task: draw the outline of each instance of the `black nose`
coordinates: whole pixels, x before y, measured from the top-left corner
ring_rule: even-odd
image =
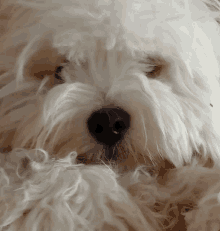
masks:
[[[127,112],[120,108],[103,108],[99,110],[92,113],[87,122],[88,129],[90,133],[94,138],[96,141],[100,143],[109,147],[113,146],[114,145],[123,138],[124,135],[129,128],[130,126],[130,116]]]

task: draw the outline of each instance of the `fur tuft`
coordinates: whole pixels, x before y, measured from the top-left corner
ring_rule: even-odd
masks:
[[[0,195],[0,230],[63,230],[72,231],[77,230],[116,230],[120,231],[131,230],[167,231],[171,230],[206,230],[215,231],[218,226],[219,215],[219,208],[220,173],[219,169],[209,169],[195,165],[191,167],[185,167],[169,171],[162,178],[150,176],[145,167],[139,167],[135,171],[120,175],[117,170],[108,166],[88,166],[76,164],[77,153],[70,153],[67,157],[57,160],[50,158],[47,152],[43,150],[21,150],[16,150],[2,158],[2,165],[0,179],[1,190]],[[214,218],[212,214],[216,214]]]

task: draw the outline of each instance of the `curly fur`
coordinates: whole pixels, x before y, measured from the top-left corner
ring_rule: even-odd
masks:
[[[108,151],[104,146],[96,142],[88,133],[86,126],[86,120],[92,112],[106,106],[121,107],[131,115],[131,127],[123,139],[111,151],[124,171],[126,169],[133,169],[140,164],[152,163],[155,168],[166,160],[175,166],[180,166],[189,161],[194,154],[205,160],[210,157],[215,160],[219,158],[220,137],[218,100],[220,93],[218,80],[219,76],[219,27],[217,23],[219,16],[219,5],[217,1],[182,0],[169,2],[145,1],[77,1],[48,1],[2,1],[2,17],[7,22],[7,26],[3,27],[1,39],[1,87],[0,138],[2,152],[8,152],[15,148],[41,148],[58,157],[62,157],[73,151],[77,152],[84,163],[106,162]],[[62,83],[53,76],[58,65],[64,65],[61,73]],[[213,10],[210,12],[204,2]]]
[[[219,219],[219,186],[220,128],[219,123],[220,113],[219,106],[220,91],[219,80],[220,72],[219,65],[220,61],[219,38],[220,6],[218,0],[42,0],[0,0],[0,158],[1,162],[0,181],[0,230],[16,231],[21,230],[83,230],[132,231],[205,230],[216,231],[220,229]],[[123,138],[110,150],[91,136],[87,126],[88,119],[93,112],[106,107],[124,109],[130,116],[130,126]],[[61,66],[59,76],[56,72]],[[210,163],[211,168],[205,168]]]
[[[133,172],[122,174],[118,174],[116,169],[106,166],[88,166],[76,164],[76,153],[72,153],[63,159],[58,160],[50,159],[48,153],[42,150],[35,151],[17,150],[4,157],[1,162],[5,168],[1,168],[0,183],[1,187],[0,198],[0,230],[83,230],[121,230],[147,230],[152,231],[161,230],[207,230],[214,231],[220,228],[219,218],[220,200],[220,173],[219,169],[209,169],[195,165],[172,170],[165,174],[162,179],[150,176],[145,167],[139,167]]]

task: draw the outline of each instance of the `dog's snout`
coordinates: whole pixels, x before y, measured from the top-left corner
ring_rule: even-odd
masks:
[[[120,108],[103,108],[99,110],[92,113],[87,122],[88,129],[90,133],[97,142],[109,147],[115,145],[118,141],[122,140],[124,135],[129,128],[130,126],[130,116],[127,112]]]

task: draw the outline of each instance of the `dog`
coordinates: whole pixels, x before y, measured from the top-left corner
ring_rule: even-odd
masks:
[[[133,178],[128,174],[133,174],[143,165],[148,168],[145,173],[152,175],[146,178],[157,177],[156,183],[146,181],[145,185],[152,185],[161,193],[159,179],[171,172],[176,174],[194,161],[198,162],[200,167],[209,165],[218,169],[220,153],[220,130],[219,121],[220,111],[218,107],[220,94],[219,80],[220,72],[219,68],[220,56],[219,45],[220,31],[219,27],[220,7],[217,0],[101,0],[43,0],[1,0],[0,81],[0,145],[2,173],[1,177],[13,188],[25,187],[29,178],[34,181],[41,174],[33,159],[36,154],[43,152],[47,157],[40,170],[52,162],[59,163],[73,153],[76,153],[73,165],[83,165],[93,179],[95,171],[104,176],[102,180],[94,179],[94,186],[120,178],[121,174]],[[161,221],[150,219],[152,210],[145,204],[143,208],[149,210],[145,216],[138,210],[142,206],[128,193],[128,189],[123,186],[123,182],[117,182],[118,198],[123,194],[125,198],[121,212],[131,230],[156,230]],[[20,215],[13,215],[23,211],[23,217],[28,216],[27,223],[38,216],[28,212],[25,201],[21,208],[14,213],[6,213],[9,220],[3,217],[4,227]],[[27,175],[20,185],[9,177],[12,171],[13,179],[19,169],[7,167],[13,165],[22,165]],[[88,225],[74,226],[76,230],[102,230],[103,226],[97,226],[95,220],[91,219]],[[126,211],[126,206],[137,208],[138,216],[129,222],[133,212]],[[106,206],[99,210],[93,212],[97,215],[107,211]],[[127,230],[120,222],[116,224],[117,230]],[[109,168],[116,176],[108,176],[104,174]],[[18,208],[21,204],[12,204],[13,209]],[[165,201],[155,195],[155,201]],[[22,150],[22,157],[19,157],[17,150]],[[52,187],[56,182],[52,183],[42,188]],[[101,196],[99,188],[93,192]],[[171,191],[167,198],[175,197]],[[165,188],[169,188],[169,184],[164,182]],[[77,213],[79,220],[84,216]],[[30,168],[36,175],[29,173]],[[28,191],[23,188],[24,196]],[[41,199],[36,195],[33,200]],[[111,224],[116,221],[112,217]],[[175,182],[180,179],[173,177]],[[109,226],[106,230],[114,229]],[[8,197],[2,196],[4,201]],[[90,181],[81,177],[86,182]],[[138,185],[143,183],[138,180]],[[60,187],[65,191],[66,187]],[[52,217],[51,221],[57,220]],[[30,230],[34,227],[28,226]]]
[[[54,157],[64,157],[74,150],[78,153],[79,162],[87,164],[104,162],[118,165],[122,172],[136,167],[142,164],[157,166],[166,162],[176,167],[189,163],[194,155],[206,161],[209,157],[214,160],[219,159],[219,117],[218,100],[220,95],[219,82],[219,60],[218,43],[219,33],[217,1],[114,1],[51,1],[11,1],[2,1],[2,17],[8,24],[2,28],[1,45],[1,104],[0,125],[1,149],[4,154],[16,148],[42,149],[50,153]]]

